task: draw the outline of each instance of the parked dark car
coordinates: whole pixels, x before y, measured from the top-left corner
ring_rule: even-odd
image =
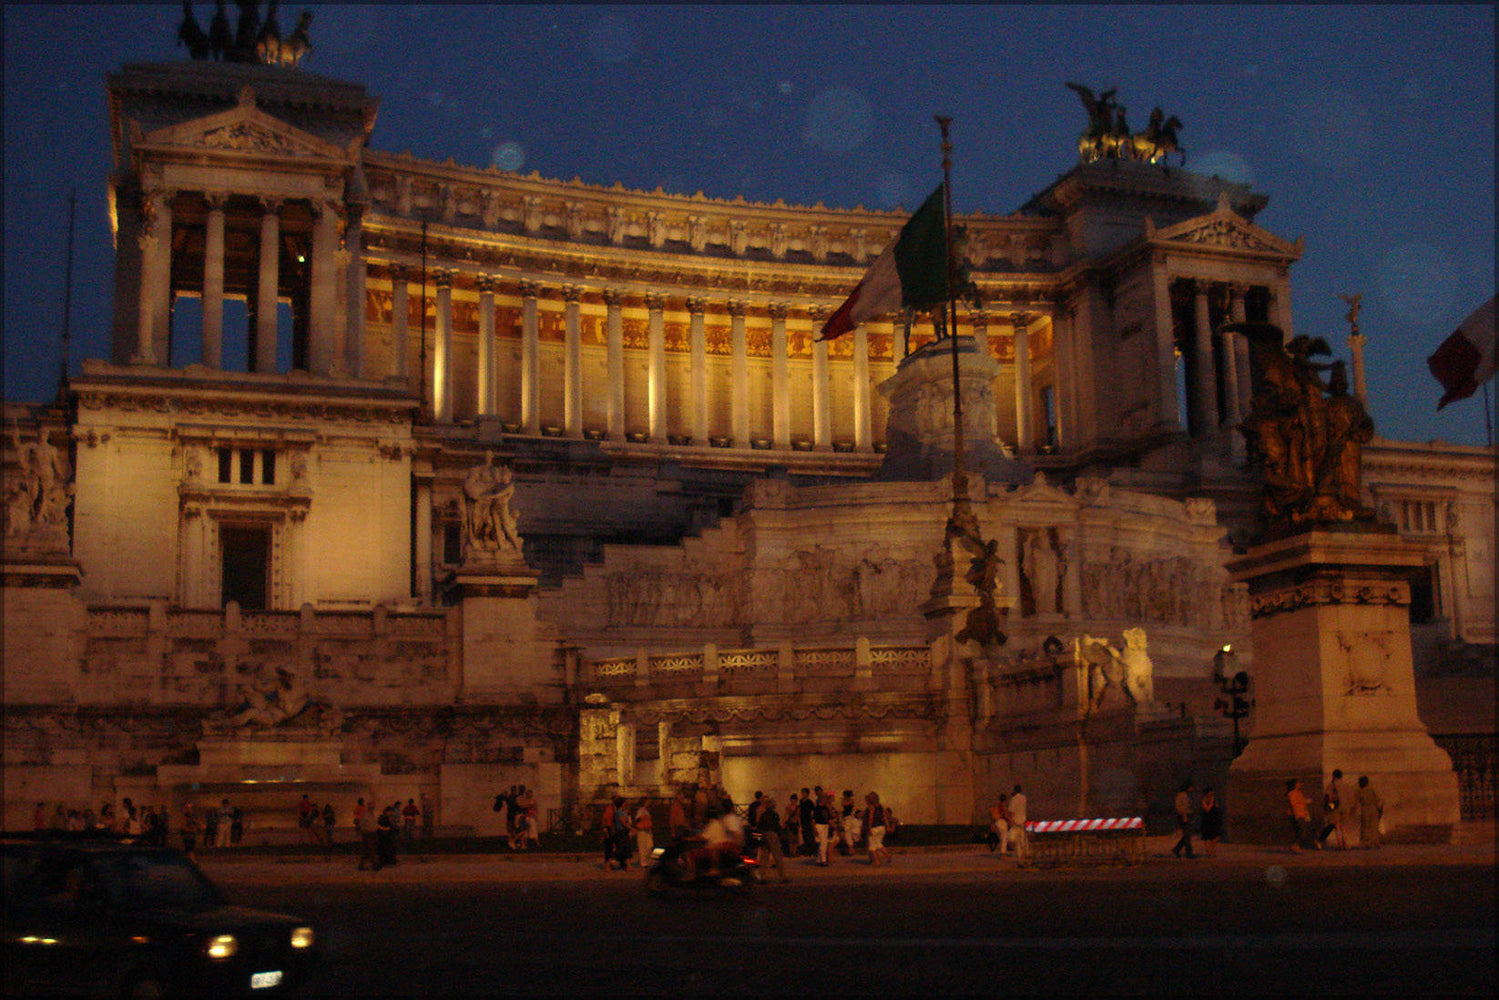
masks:
[[[174,849],[144,846],[129,839],[62,835],[0,838],[3,861],[3,991],[6,996],[77,995],[118,997],[271,995],[285,992],[304,980],[318,960],[318,939],[311,924],[298,918],[235,906],[186,855]]]

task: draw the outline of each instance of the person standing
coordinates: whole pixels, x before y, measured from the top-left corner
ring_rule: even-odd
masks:
[[[325,846],[331,846],[334,840],[335,818],[334,807],[330,801],[324,805],[319,818],[323,829],[322,839]]]
[[[786,839],[787,852],[793,856],[799,856],[801,852],[800,823],[800,813],[799,798],[796,793],[792,793],[789,798],[784,824]]]
[[[688,803],[686,787],[679,788],[677,795],[672,799],[669,809],[669,829],[672,839],[679,839],[689,834],[690,830],[688,818]]]
[[[649,866],[653,847],[653,820],[649,807],[649,800],[643,798],[635,812],[634,819],[634,834],[636,843],[638,862],[642,871]]]
[[[197,843],[200,831],[200,823],[195,809],[192,803],[188,802],[184,808],[183,819],[180,831],[184,851],[189,857],[193,856]]]
[[[1382,836],[1382,824],[1383,804],[1381,798],[1371,785],[1368,776],[1361,776],[1358,780],[1357,805],[1359,814],[1361,848],[1374,849],[1380,847]]]
[[[798,819],[801,845],[800,853],[806,855],[816,854],[816,841],[814,817],[815,803],[808,788],[802,788],[798,809]]]
[[[1307,839],[1311,819],[1308,804],[1299,779],[1293,778],[1286,781],[1287,814],[1293,830],[1293,843],[1291,849],[1293,853],[1300,853]]]
[[[423,839],[428,840],[433,839],[435,828],[435,817],[433,807],[428,795],[424,792],[419,795],[421,799],[420,807]]]
[[[890,857],[883,844],[886,831],[886,822],[885,811],[876,792],[870,791],[866,796],[865,825],[868,831],[868,852],[871,866],[876,866],[890,863]]]
[[[1179,834],[1179,838],[1171,853],[1177,857],[1195,858],[1195,855],[1191,841],[1193,829],[1192,782],[1188,780],[1182,783],[1175,797],[1174,806]]]
[[[1016,783],[1008,803],[1009,817],[1009,839],[1015,850],[1017,859],[1022,861],[1029,857],[1029,840],[1026,828],[1028,802],[1020,784]]]
[[[380,811],[375,822],[376,854],[377,860],[375,870],[397,864],[396,849],[399,809],[399,803],[397,802]]]
[[[1343,775],[1340,769],[1335,769],[1329,782],[1324,791],[1323,807],[1324,815],[1324,825],[1317,838],[1317,847],[1322,848],[1328,846],[1329,839],[1334,841],[1339,850],[1347,849],[1346,833],[1344,829],[1344,818],[1347,805],[1341,786]]]
[[[379,870],[380,866],[377,843],[377,826],[372,810],[361,797],[357,802],[354,815],[354,826],[361,845],[361,855],[357,870]]]
[[[1002,857],[1008,849],[1008,834],[1010,827],[1009,814],[1007,802],[1008,796],[1001,792],[990,809],[991,822],[988,840],[991,853],[997,850]]]
[[[216,835],[216,848],[226,848],[232,845],[232,830],[234,822],[234,811],[231,807],[228,798],[223,798],[217,812]]]
[[[1210,858],[1214,856],[1216,844],[1223,834],[1223,817],[1221,805],[1217,802],[1213,788],[1207,785],[1203,792],[1200,805],[1201,811],[1201,835],[1205,855]]]
[[[825,867],[829,865],[830,832],[832,817],[830,797],[825,793],[819,793],[813,811],[813,822],[817,853],[817,864]]]
[[[413,842],[416,835],[416,826],[420,811],[417,807],[413,798],[408,798],[408,803],[401,809],[403,835],[408,844]]]
[[[618,807],[616,799],[608,799],[605,804],[601,813],[602,845],[605,870],[613,870],[616,851],[614,841],[615,814]]]

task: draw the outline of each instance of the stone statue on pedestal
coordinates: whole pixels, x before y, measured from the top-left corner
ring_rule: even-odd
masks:
[[[1115,688],[1122,690],[1132,704],[1138,706],[1153,703],[1153,666],[1147,651],[1147,636],[1144,629],[1136,627],[1123,631],[1124,645],[1122,649],[1113,646],[1105,639],[1084,635],[1078,645],[1079,656],[1088,666],[1089,711],[1095,711],[1101,706],[1109,690]]]
[[[463,488],[465,503],[465,562],[478,558],[495,558],[504,553],[520,556],[522,542],[517,529],[517,518],[510,505],[515,492],[513,470],[508,466],[496,467],[493,463],[493,453],[486,451],[484,462],[472,468],[465,480]]]
[[[36,442],[23,442],[18,425],[12,423],[10,436],[16,463],[13,475],[7,477],[5,497],[6,520],[5,535],[7,544],[18,544],[30,548],[67,550],[69,543],[67,512],[74,490],[69,462],[65,454],[50,443],[45,429],[38,429]]]

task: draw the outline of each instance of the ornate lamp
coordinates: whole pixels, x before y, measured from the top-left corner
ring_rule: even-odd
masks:
[[[1215,700],[1214,708],[1233,722],[1233,756],[1237,757],[1246,741],[1241,742],[1239,721],[1247,717],[1254,705],[1254,700],[1247,697],[1250,681],[1247,671],[1242,670],[1234,671],[1236,658],[1231,645],[1226,644],[1214,654],[1212,678],[1223,696]]]

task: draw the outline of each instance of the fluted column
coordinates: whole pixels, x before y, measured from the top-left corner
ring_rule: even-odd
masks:
[[[972,324],[975,347],[980,356],[989,356],[990,352],[988,336],[988,315],[983,309],[973,309],[970,314],[970,319]],[[999,434],[998,419],[998,405],[990,408],[992,416],[989,431],[991,437],[998,438]]]
[[[539,365],[538,286],[534,281],[524,280],[519,284],[522,298],[522,345],[521,368],[521,420],[525,434],[540,434]]]
[[[430,482],[419,480],[416,486],[414,591],[419,603],[425,605],[431,602],[432,588],[432,503]]]
[[[782,303],[774,303],[769,306],[771,321],[772,400],[772,438],[775,449],[790,448],[790,413],[789,364],[786,322],[788,307]]]
[[[1028,324],[1031,318],[1029,314],[1019,313],[1012,318],[1014,329],[1016,435],[1018,452],[1029,455],[1035,451],[1033,391]]]
[[[665,297],[658,294],[649,294],[644,299],[649,311],[647,340],[648,354],[648,380],[647,385],[648,407],[648,432],[651,443],[663,443],[666,438],[665,350],[664,321]]]
[[[1171,296],[1171,280],[1163,262],[1157,260],[1152,263],[1154,283],[1156,370],[1158,397],[1158,413],[1157,426],[1164,431],[1176,433],[1181,431],[1181,412],[1182,402],[1178,397],[1175,320]],[[1070,315],[1069,326],[1075,338],[1078,324],[1075,311]],[[1090,425],[1089,437],[1096,437],[1102,429]],[[1080,412],[1084,405],[1079,392],[1076,404]],[[1093,380],[1096,385],[1099,374],[1095,373]]]
[[[582,366],[581,358],[580,307],[579,300],[581,291],[576,285],[564,285],[561,291],[564,301],[564,434],[570,438],[581,438],[583,434]]]
[[[1223,364],[1224,406],[1223,429],[1231,434],[1241,421],[1241,402],[1236,341],[1242,339],[1240,335],[1232,330],[1220,329],[1219,334],[1220,346],[1220,354]]]
[[[258,289],[256,301],[256,319],[254,359],[254,370],[258,372],[275,372],[277,360],[279,278],[279,219],[280,201],[272,199],[261,199],[263,210],[261,222]]]
[[[862,323],[855,327],[853,346],[854,380],[852,395],[854,436],[854,444],[857,451],[866,452],[872,449],[870,374],[867,326]]]
[[[205,234],[205,250],[202,298],[202,336],[201,353],[203,365],[220,370],[223,366],[222,338],[223,330],[224,268],[225,252],[225,219],[224,208],[226,196],[219,193],[207,194],[208,211]]]
[[[154,365],[168,364],[171,305],[170,283],[172,220],[171,200],[174,192],[162,191],[146,193],[143,211],[145,219],[141,234],[141,275],[139,309],[139,335],[136,362]]]
[[[812,399],[813,445],[815,450],[823,451],[831,449],[831,423],[828,348],[828,341],[814,340],[812,346]],[[826,318],[828,312],[818,306],[808,311],[813,321],[814,329],[819,329]]]
[[[496,359],[494,292],[494,279],[487,275],[480,275],[476,280],[479,296],[479,326],[477,350],[477,415],[483,417],[494,416],[496,407],[497,372]]]
[[[731,435],[736,448],[750,448],[750,427],[748,397],[748,368],[746,322],[745,317],[746,303],[733,299],[727,304],[731,319]]]
[[[689,316],[691,419],[691,433],[694,444],[701,446],[707,443],[709,428],[709,408],[707,359],[705,325],[706,301],[698,296],[687,299],[686,306]]]
[[[401,265],[393,265],[391,269],[392,295],[392,375],[408,388],[410,383],[409,292],[406,268]]]
[[[326,202],[314,201],[312,205],[314,216],[311,250],[308,328],[309,344],[309,366],[312,372],[322,375],[330,374],[342,362],[335,339],[337,256],[337,234],[338,216],[332,205]]]
[[[1208,298],[1210,283],[1199,279],[1194,285],[1194,368],[1190,394],[1194,436],[1203,437],[1214,435],[1217,427],[1216,408],[1216,389],[1211,338],[1209,305]]]
[[[1270,321],[1282,331],[1283,343],[1289,342],[1294,336],[1290,297],[1290,288],[1287,278],[1280,283],[1269,287],[1270,305],[1269,311]]]
[[[1249,338],[1239,333],[1234,335],[1234,369],[1238,376],[1238,412],[1242,415],[1247,415],[1255,393],[1249,362]],[[1249,286],[1245,285],[1229,285],[1228,317],[1233,322],[1244,322],[1244,297],[1249,291]]]
[[[345,287],[345,364],[348,372],[355,378],[366,378],[371,376],[366,370],[366,314],[368,263],[362,249],[362,211],[356,207],[350,209],[344,232],[344,249],[347,256]]]
[[[623,440],[625,435],[625,404],[626,394],[622,322],[623,294],[616,289],[606,289],[602,295],[606,306],[606,349],[607,383],[606,409],[607,431],[609,438],[616,441]]]
[[[453,274],[450,270],[437,269],[432,276],[437,289],[436,300],[436,336],[434,345],[432,367],[432,417],[439,422],[449,422],[453,419],[452,398],[452,322],[451,297]]]

